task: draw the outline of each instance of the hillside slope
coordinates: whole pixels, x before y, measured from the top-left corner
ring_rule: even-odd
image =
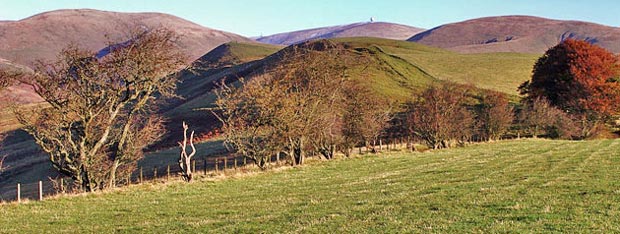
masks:
[[[155,183],[130,187],[110,192],[60,198],[18,205],[4,205],[0,207],[0,232],[12,233],[17,232],[34,233],[39,231],[93,233],[111,232],[254,233],[266,232],[283,233],[295,232],[314,233],[456,233],[469,232],[492,233],[500,232],[521,233],[525,232],[544,233],[552,232],[611,233],[620,231],[619,182],[616,178],[620,171],[620,140],[574,142],[541,140],[519,140],[475,145],[462,148],[421,153],[398,153],[360,157],[243,176],[201,178],[190,184],[179,181],[166,184]]]
[[[316,39],[323,39],[347,37],[373,37],[400,40],[404,40],[424,30],[423,29],[404,25],[384,22],[365,22],[361,23],[356,23],[352,24],[318,28],[282,33],[257,38],[256,40],[264,43],[284,45],[290,45]]]
[[[283,66],[285,70],[288,63],[304,63],[304,53],[322,48],[328,48],[332,45],[342,43],[329,40],[319,40],[290,46],[262,59],[239,64],[232,66],[226,66],[210,69],[200,70],[196,73],[187,72],[182,76],[183,83],[179,86],[178,93],[185,98],[165,112],[171,123],[178,125],[182,121],[186,121],[200,132],[205,132],[217,127],[219,123],[208,109],[213,107],[216,96],[214,92],[218,83],[224,80],[230,83],[236,82],[240,77],[248,80],[254,77],[265,75],[269,73],[269,68]],[[419,90],[438,80],[428,74],[422,69],[402,59],[385,53],[379,47],[372,45],[357,46],[353,44],[343,45],[348,49],[340,55],[339,60],[357,61],[350,65],[347,72],[353,80],[388,98],[400,101],[406,100],[414,90]],[[219,64],[222,53],[215,50],[194,63],[209,67],[209,61],[216,61],[215,64]],[[168,136],[173,137],[163,140],[174,144],[181,128],[170,128],[171,132]],[[281,59],[285,54],[294,55],[295,61]],[[333,53],[334,51],[327,49],[319,53]],[[260,45],[254,45],[254,50],[261,50]],[[249,49],[249,43],[244,49]],[[263,45],[262,50],[266,49]]]
[[[495,53],[463,54],[411,42],[373,38],[344,38],[334,40],[336,41],[353,45],[359,47],[375,46],[381,49],[385,53],[403,60],[419,68],[436,79],[464,84],[470,84],[480,88],[498,91],[506,93],[510,95],[517,95],[517,87],[523,82],[530,79],[533,66],[536,60],[540,55],[535,54],[513,53]]]
[[[42,13],[17,21],[6,21],[0,24],[0,57],[28,66],[38,59],[54,59],[60,50],[70,43],[75,43],[86,48],[96,51],[105,47],[109,40],[117,41],[125,38],[130,29],[141,26],[145,26],[151,28],[161,26],[167,27],[178,33],[181,37],[179,44],[192,61],[210,50],[223,43],[232,41],[249,42],[247,38],[235,34],[207,28],[175,16],[159,13],[124,13],[84,9],[74,9],[70,10],[60,10]]]
[[[230,42],[226,43],[204,55],[194,63],[195,71],[185,71],[178,86],[177,94],[184,99],[171,100],[169,104],[161,108],[173,108],[206,93],[211,93],[215,83],[221,77],[214,74],[228,70],[232,66],[259,60],[278,51],[282,47],[256,43]],[[5,162],[8,169],[0,178],[0,197],[6,188],[13,187],[15,182],[30,183],[41,180],[45,181],[50,177],[56,177],[57,173],[52,167],[47,156],[40,152],[30,136],[24,132],[17,130],[19,126],[8,109],[3,107],[0,111],[0,134],[9,131],[10,137],[0,144],[0,155],[8,156]],[[165,114],[169,118],[168,125],[169,132],[160,147],[175,146],[181,134],[178,121],[188,121],[193,128],[197,127],[198,135],[202,134],[216,126],[212,115],[206,111],[191,111],[177,112],[169,111]],[[20,87],[9,87],[11,94],[15,95]],[[25,96],[32,94],[27,87],[21,87]],[[159,159],[147,157],[145,163],[150,164]],[[207,154],[201,154],[196,157],[203,157]]]
[[[531,70],[537,55],[511,53],[477,54],[460,54],[411,42],[372,38],[344,38],[332,40],[313,42],[290,47],[279,52],[280,47],[253,43],[228,43],[204,55],[195,62],[197,69],[193,72],[185,71],[181,78],[182,82],[178,86],[177,94],[184,98],[172,101],[166,106],[161,108],[168,119],[167,134],[158,147],[175,147],[182,134],[181,122],[186,121],[199,136],[217,127],[219,123],[207,109],[212,107],[216,97],[213,91],[222,79],[233,81],[241,77],[248,79],[263,74],[265,68],[280,64],[279,53],[288,53],[294,48],[304,47],[308,48],[328,42],[343,45],[348,51],[342,59],[353,60],[363,58],[366,63],[351,67],[348,73],[357,81],[384,96],[389,97],[396,101],[403,101],[410,97],[411,93],[421,89],[432,83],[444,80],[465,84],[472,84],[482,88],[500,91],[515,95],[518,85],[529,78]],[[17,144],[9,142],[6,150],[17,152],[0,153],[8,155],[12,165],[29,165],[44,173],[51,168],[45,156],[38,154],[33,158],[32,140]],[[45,180],[50,174],[30,174],[22,167],[14,167],[16,171],[10,172],[16,179],[25,178],[30,181]],[[0,116],[0,127],[13,129],[17,127],[4,116]],[[23,157],[22,149],[29,149],[29,157]]]
[[[579,21],[568,21],[556,20],[527,16],[501,16],[497,17],[487,17],[443,25],[417,34],[407,40],[433,46],[449,49],[454,51],[470,53],[501,52],[541,53],[565,39],[570,38],[585,40],[605,48],[616,53],[620,52],[620,28]]]

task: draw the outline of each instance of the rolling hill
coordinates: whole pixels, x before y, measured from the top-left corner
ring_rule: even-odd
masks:
[[[317,28],[276,34],[257,38],[256,40],[264,43],[284,45],[292,45],[310,40],[349,37],[373,37],[400,40],[404,40],[424,30],[423,29],[404,25],[384,22],[363,22],[352,24]]]
[[[281,53],[304,53],[304,50],[313,50],[317,48],[329,48],[320,44],[340,44],[348,50],[342,55],[341,60],[357,60],[364,61],[350,67],[348,72],[353,79],[365,86],[369,87],[380,95],[399,102],[407,101],[411,94],[435,82],[448,81],[464,84],[470,84],[480,88],[503,92],[516,97],[518,85],[530,78],[531,69],[538,56],[534,54],[508,53],[462,54],[411,42],[376,38],[341,38],[337,39],[319,40],[290,46],[264,58],[243,63],[233,62],[241,60],[229,54],[247,55],[252,53],[241,51],[263,51],[262,56],[277,50],[261,44],[229,43],[203,56],[193,63],[206,67],[192,72],[186,71],[182,76],[182,81],[177,92],[183,98],[167,108],[165,113],[171,124],[168,129],[170,132],[164,141],[173,147],[182,129],[178,125],[185,120],[199,132],[207,132],[220,124],[207,109],[212,108],[216,96],[214,92],[217,83],[223,80],[234,81],[241,77],[248,79],[265,74],[265,68],[281,66]],[[295,63],[303,63],[303,56],[296,56],[301,61],[287,61]],[[323,52],[330,53],[329,49]]]
[[[381,95],[400,101],[406,100],[414,91],[419,90],[434,82],[449,81],[465,84],[473,84],[481,88],[495,90],[515,95],[518,85],[529,78],[530,72],[537,55],[513,53],[462,54],[411,42],[376,38],[339,38],[341,39],[321,40],[290,46],[284,49],[282,47],[256,43],[227,43],[202,56],[194,62],[194,71],[184,71],[176,93],[184,99],[173,100],[161,109],[168,120],[167,128],[169,132],[157,148],[175,147],[182,130],[180,123],[186,120],[199,136],[218,126],[218,122],[207,109],[214,105],[216,83],[224,79],[233,81],[241,77],[249,78],[262,75],[267,67],[277,66],[282,63],[281,54],[321,48],[323,44],[338,44],[347,49],[342,58],[348,60],[363,59],[364,63],[350,67],[349,74],[361,84],[370,87]],[[43,180],[54,174],[45,155],[38,154],[33,142],[22,132],[16,131],[12,141],[4,142],[5,148],[0,154],[8,155],[9,172],[12,176],[9,184],[0,183],[0,187],[5,186],[12,186],[12,182],[22,179],[30,181]],[[0,125],[4,130],[17,128],[14,122],[9,121],[8,115],[3,115]],[[292,62],[303,62],[303,56],[296,56],[301,60]],[[37,172],[33,174],[28,168],[35,168]]]
[[[302,167],[278,169],[262,173],[255,173],[202,176],[190,184],[178,180],[163,184],[159,182],[136,185],[107,192],[57,198],[22,204],[0,205],[0,232],[15,233],[57,232],[100,233],[108,232],[187,233],[263,233],[461,233],[465,232],[488,233],[567,233],[612,233],[620,231],[619,184],[617,176],[620,172],[620,140],[574,141],[538,140],[505,141],[422,153],[397,152],[316,163]]]
[[[220,124],[207,109],[212,108],[217,95],[213,92],[217,87],[217,83],[223,80],[234,82],[240,78],[251,79],[257,76],[261,76],[269,73],[269,68],[282,66],[285,70],[288,63],[303,63],[305,53],[320,50],[319,53],[334,53],[329,49],[322,50],[321,48],[329,48],[333,45],[340,44],[348,48],[340,55],[339,60],[357,61],[350,66],[348,72],[351,78],[375,91],[382,96],[402,101],[408,98],[412,91],[421,89],[438,80],[426,73],[420,68],[398,57],[389,55],[376,46],[372,45],[358,47],[352,44],[347,44],[330,40],[318,40],[290,46],[259,60],[255,60],[230,66],[219,67],[191,72],[184,72],[181,83],[177,91],[184,99],[167,109],[165,114],[173,125],[168,128],[171,132],[164,141],[174,145],[177,137],[182,129],[178,128],[178,123],[185,120],[199,132],[206,132],[216,127]],[[252,54],[247,52],[234,52],[234,49],[246,51],[273,51],[274,48],[259,44],[246,44],[236,43],[222,46],[221,50],[216,49],[202,57],[194,64],[200,64],[204,67],[210,67],[210,61],[215,61],[215,64],[226,64],[239,59],[230,59],[228,54]],[[292,55],[295,61],[283,60],[284,54]]]
[[[179,44],[192,61],[219,45],[231,41],[250,42],[251,40],[236,34],[210,29],[172,15],[157,13],[124,13],[84,9],[72,9],[70,10],[60,10],[42,13],[17,21],[7,21],[0,23],[0,57],[7,59],[16,63],[29,66],[38,59],[52,59],[56,57],[59,51],[69,43],[75,43],[88,49],[97,51],[105,47],[110,40],[115,41],[122,40],[132,28],[143,26],[152,27],[165,26],[178,33],[181,37]]]
[[[569,21],[555,20],[529,16],[502,16],[498,17],[489,17],[469,20],[456,23],[447,24],[422,32],[408,39],[410,41],[436,47],[445,48],[453,51],[469,53],[504,52],[537,53],[541,53],[565,39],[570,38],[585,40],[605,48],[615,53],[620,52],[620,28],[579,21]]]

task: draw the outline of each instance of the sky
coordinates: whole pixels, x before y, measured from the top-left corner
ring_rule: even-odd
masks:
[[[444,24],[488,16],[511,15],[529,15],[555,19],[587,21],[616,27],[620,26],[620,0],[592,0],[588,1],[574,0],[463,0],[324,0],[205,0],[198,1],[182,0],[57,0],[0,0],[0,20],[19,20],[35,14],[58,9],[85,8],[124,12],[160,12],[178,16],[207,27],[249,36],[258,36],[318,27],[337,25],[368,21],[372,16],[377,21],[391,22],[429,29]]]

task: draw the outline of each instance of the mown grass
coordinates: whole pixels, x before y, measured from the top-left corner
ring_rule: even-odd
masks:
[[[620,181],[616,178],[620,171],[620,140],[582,141],[518,140],[474,145],[462,148],[421,153],[396,153],[372,155],[250,175],[223,179],[202,179],[191,184],[177,183],[140,185],[111,192],[33,202],[0,206],[0,233],[38,233],[42,232],[89,233],[134,232],[161,233],[198,233],[202,232],[223,233],[341,233],[391,233],[414,232],[452,233],[475,232],[512,232],[523,233],[556,232],[607,233],[620,231]]]

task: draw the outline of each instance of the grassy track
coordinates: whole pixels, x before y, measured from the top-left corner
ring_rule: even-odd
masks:
[[[0,205],[0,232],[38,233],[42,232],[88,233],[135,232],[166,233],[211,232],[219,233],[252,232],[280,233],[297,232],[323,233],[432,232],[442,233],[451,232],[596,232],[607,233],[620,231],[620,180],[620,140],[585,141],[581,142],[538,140],[520,140],[476,145],[463,148],[423,153],[394,153],[336,161],[221,180],[203,179],[190,185],[179,182],[135,186],[109,193],[55,199],[19,205]]]

